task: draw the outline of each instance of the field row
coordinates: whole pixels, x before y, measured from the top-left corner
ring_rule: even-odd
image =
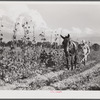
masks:
[[[65,80],[74,75],[77,74],[81,73],[81,72],[86,70],[94,66],[96,63],[95,61],[90,61],[92,62],[88,62],[86,66],[81,66],[81,68],[77,68],[77,69],[72,71],[68,70],[67,69],[53,72],[50,72],[46,74],[42,75],[38,74],[35,78],[34,76],[30,78],[25,79],[21,80],[23,79],[20,79],[16,81],[12,84],[7,84],[1,87],[0,89],[9,89],[7,90],[11,89],[18,90],[20,89],[21,90],[25,89],[23,90],[39,90],[37,89],[41,90],[44,89],[42,90],[46,89],[51,90],[49,89],[53,90],[58,89],[60,88],[56,88],[53,84],[56,84],[57,82],[59,83],[61,81]]]
[[[96,77],[100,75],[100,63],[98,63],[98,64],[94,66],[94,67],[79,74],[72,76],[67,79],[65,79],[59,82],[57,82],[53,84],[50,85],[52,86],[58,90],[66,90],[70,89],[75,90],[81,90],[86,88],[81,86],[88,82],[89,82],[91,78],[92,80],[95,76]]]

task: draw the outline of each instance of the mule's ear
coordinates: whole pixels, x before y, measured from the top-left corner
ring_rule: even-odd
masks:
[[[70,38],[70,34],[68,34],[68,38]]]
[[[64,40],[64,36],[60,35],[62,39],[63,38]]]

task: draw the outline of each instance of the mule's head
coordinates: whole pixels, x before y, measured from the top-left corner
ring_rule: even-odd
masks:
[[[68,53],[69,50],[70,42],[70,35],[68,33],[68,35],[64,37],[65,36],[60,35],[63,40],[62,45],[63,43],[64,51],[65,49]]]

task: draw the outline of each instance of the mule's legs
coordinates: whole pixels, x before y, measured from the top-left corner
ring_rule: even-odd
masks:
[[[67,52],[66,51],[65,49],[64,53],[65,51],[66,61],[66,67],[69,71],[69,57]]]
[[[73,57],[72,55],[70,61],[71,59],[71,70],[73,70]]]
[[[79,56],[75,55],[74,60],[75,70],[78,62],[78,57]]]
[[[69,71],[69,60],[70,59],[66,58],[67,63],[66,66]]]

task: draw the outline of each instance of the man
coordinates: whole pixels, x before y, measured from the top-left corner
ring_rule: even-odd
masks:
[[[82,52],[83,58],[81,62],[85,63],[84,64],[84,66],[87,60],[87,58],[90,53],[90,49],[88,45],[85,40],[82,40]]]

